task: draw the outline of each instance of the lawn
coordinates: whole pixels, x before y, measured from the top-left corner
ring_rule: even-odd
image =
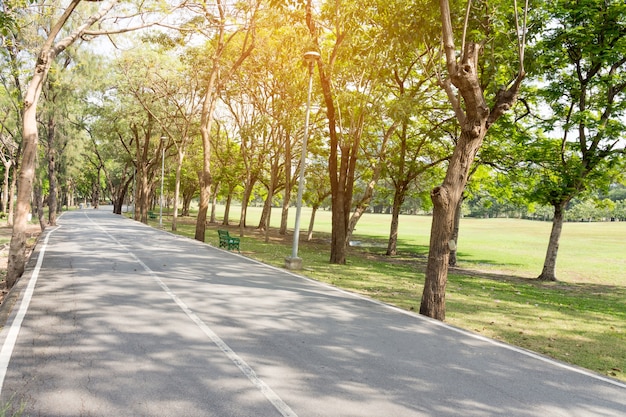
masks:
[[[626,223],[568,223],[564,225],[557,266],[558,283],[546,283],[533,280],[540,274],[550,230],[550,223],[515,219],[462,219],[459,243],[459,267],[450,271],[447,292],[447,323],[547,355],[621,380],[626,381],[626,249]],[[400,221],[399,256],[384,257],[389,227],[390,215],[366,214],[358,224],[345,266],[329,264],[330,212],[318,212],[314,236],[311,242],[300,240],[299,255],[304,261],[303,275],[413,311],[418,310],[423,285],[430,223],[428,216],[403,216]],[[243,255],[280,267],[291,253],[292,237],[279,235],[273,232],[269,243],[264,243],[264,235],[255,230],[261,209],[251,208],[241,246]],[[181,221],[179,232],[193,237],[193,218]],[[217,246],[217,224],[208,226],[206,242]],[[238,209],[232,208],[230,233],[237,235]],[[272,227],[279,227],[280,212],[276,210],[272,215]],[[308,225],[309,211],[303,208],[302,225]]]

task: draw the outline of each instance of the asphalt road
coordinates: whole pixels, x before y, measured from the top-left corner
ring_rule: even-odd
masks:
[[[19,297],[0,336],[0,401],[13,410],[24,406],[24,416],[143,416],[290,417],[337,416],[345,417],[480,416],[626,416],[626,384],[576,368],[317,283],[282,270],[265,266],[239,255],[150,228],[103,210],[87,209],[63,214],[56,229],[49,228],[42,237],[16,290]]]

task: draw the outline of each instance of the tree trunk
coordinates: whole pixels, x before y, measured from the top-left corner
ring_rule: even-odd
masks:
[[[190,216],[190,205],[193,198],[193,193],[191,193],[187,194],[183,193],[183,203],[182,216],[186,216],[186,217]]]
[[[216,215],[217,203],[217,198],[220,186],[220,182],[214,184],[214,186],[211,204],[211,213],[209,223],[213,224],[217,223]]]
[[[210,190],[212,177],[209,171],[208,165],[206,165],[204,170],[198,173],[200,185],[200,196],[199,209],[196,222],[195,235],[195,239],[202,242],[205,242],[206,225],[208,206],[210,202]],[[211,151],[205,148],[205,152],[209,152]]]
[[[48,128],[47,147],[49,187],[48,206],[49,206],[48,219],[48,224],[52,226],[56,226],[56,221],[58,198],[56,167],[55,131],[55,121],[53,115],[50,115],[48,119]]]
[[[43,203],[43,198],[42,187],[40,181],[37,181],[34,187],[33,192],[36,210],[38,219],[40,226],[42,232],[46,229],[46,224]]]
[[[271,208],[271,202],[270,197],[273,198],[272,193],[273,195],[271,184],[268,189],[268,194],[265,199],[263,203],[263,207],[259,222],[257,228],[258,230],[262,231],[266,231],[269,226],[269,220]]]
[[[3,180],[2,203],[2,209],[6,214],[9,210],[8,208],[9,204],[9,194],[10,174],[12,167],[12,161],[9,160],[4,163],[4,176]]]
[[[196,225],[195,239],[204,242],[205,240],[206,223],[208,207],[210,203],[212,179],[210,163],[211,155],[211,127],[213,122],[216,104],[221,86],[228,79],[230,74],[237,70],[252,52],[255,38],[253,21],[245,22],[248,31],[244,37],[244,44],[239,56],[229,69],[223,68],[222,58],[231,39],[237,31],[229,35],[231,38],[225,39],[227,35],[225,8],[222,3],[218,2],[218,14],[213,17],[215,22],[220,22],[215,28],[215,52],[211,58],[212,66],[203,99],[200,126],[203,150],[203,166],[202,171],[199,175],[200,183],[200,199],[198,217]],[[251,10],[251,19],[256,18],[256,14]]]
[[[211,129],[217,96],[219,64],[217,58],[213,64],[205,95],[203,101],[201,116],[201,125],[200,129],[201,133],[203,150],[203,165],[202,170],[198,174],[200,190],[199,208],[195,232],[195,239],[202,242],[205,242],[206,223],[207,213],[211,195],[212,178],[210,162],[211,150]]]
[[[292,157],[291,152],[291,135],[287,133],[285,144],[284,168],[285,180],[285,187],[282,206],[280,227],[279,234],[282,235],[286,235],[288,226],[288,215],[292,188],[294,184],[292,184],[291,165],[292,167],[291,160]]]
[[[247,210],[252,193],[255,184],[257,180],[256,176],[249,176],[245,184],[243,198],[241,202],[241,209],[240,218],[239,222],[240,236],[243,237],[246,224]]]
[[[99,20],[116,4],[115,0],[105,4],[102,9],[87,19],[75,30],[55,44],[55,40],[81,0],[72,0],[68,5],[59,19],[50,29],[48,36],[37,58],[33,74],[24,96],[22,140],[23,153],[18,176],[18,188],[15,217],[9,251],[6,282],[7,288],[11,288],[24,271],[26,258],[25,254],[27,218],[30,211],[30,202],[35,171],[35,163],[39,138],[36,113],[40,96],[50,68],[54,59],[70,45],[74,43],[89,27]]]
[[[311,241],[313,236],[313,231],[315,220],[316,213],[319,207],[318,205],[313,205],[309,224],[307,236],[307,241]]]
[[[143,161],[138,161],[136,177],[136,184],[137,188],[136,192],[135,213],[135,220],[139,221],[145,224],[148,222],[148,212],[150,203],[149,199],[150,193],[150,185],[148,181],[148,175],[147,171],[148,169],[146,165]]]
[[[566,202],[560,202],[554,205],[554,215],[552,223],[552,227],[548,246],[542,272],[538,278],[539,280],[546,281],[557,281],[556,272],[556,263],[560,238],[562,231]]]
[[[450,247],[449,266],[453,267],[457,265],[457,255],[458,241],[460,221],[462,212],[462,206],[464,198],[462,195],[455,209],[455,214],[454,221],[453,230]]]
[[[337,192],[333,195],[332,204],[332,222],[331,245],[331,250],[330,263],[337,264],[346,264],[346,253],[347,249],[346,244],[348,217],[343,202],[344,196],[342,192]]]
[[[386,254],[388,256],[395,256],[397,253],[397,241],[399,225],[399,216],[401,208],[405,198],[406,188],[405,186],[397,186],[394,194],[394,198],[392,210],[392,216],[390,228],[390,232],[387,251]]]
[[[16,192],[18,172],[17,165],[14,164],[12,168],[13,175],[11,177],[10,187],[9,194],[8,202],[7,223],[10,227],[14,225],[14,218],[15,206],[14,201]]]
[[[120,188],[115,194],[113,200],[113,213],[121,216],[124,203],[126,199],[130,185],[133,180],[132,175],[122,183],[119,187]]]
[[[482,142],[487,131],[485,123],[488,118],[484,117],[483,123],[471,121],[465,125],[451,158],[443,184],[431,191],[431,199],[434,205],[433,212],[428,260],[427,264],[425,284],[419,313],[440,320],[445,320],[445,294],[449,261],[449,257],[456,209],[466,184],[471,164]]]
[[[265,240],[264,238],[265,243],[269,243],[270,233],[271,212],[272,210],[273,188],[274,187],[272,185],[268,191],[267,202],[268,200],[268,208],[266,217],[265,222]]]
[[[48,44],[47,48],[42,49],[36,65],[36,69],[26,92],[24,102],[22,140],[23,153],[18,176],[18,190],[14,223],[8,258],[6,284],[7,288],[11,288],[24,271],[26,259],[26,238],[27,218],[30,211],[30,203],[34,177],[38,144],[38,130],[36,114],[39,97],[54,55],[50,50],[52,46]]]
[[[182,166],[185,154],[184,150],[178,149],[178,157],[176,169],[175,180],[175,186],[173,206],[173,214],[171,230],[176,232],[177,228],[178,208],[179,197],[180,195],[180,184],[181,180]]]
[[[232,193],[229,192],[225,205],[224,216],[223,220],[222,225],[227,226],[229,225],[229,214],[232,202]]]

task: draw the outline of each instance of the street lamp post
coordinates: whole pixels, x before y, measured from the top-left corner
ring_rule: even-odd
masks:
[[[320,54],[314,51],[310,51],[303,54],[308,65],[309,81],[304,131],[302,143],[301,159],[298,188],[296,207],[296,215],[294,229],[292,252],[291,257],[285,259],[285,264],[287,269],[298,270],[302,268],[302,259],[298,257],[298,249],[300,230],[300,222],[304,184],[304,179],[307,150],[308,133],[309,127],[310,109],[314,67],[316,62],[320,58]]]
[[[164,160],[165,146],[165,142],[167,138],[163,136],[159,139],[161,140],[162,154],[162,165],[161,176],[160,203],[159,226],[161,229],[163,226],[162,220],[163,218],[163,203],[164,181]]]

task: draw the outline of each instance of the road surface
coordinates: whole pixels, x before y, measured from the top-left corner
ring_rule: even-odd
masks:
[[[192,240],[176,236],[115,215],[106,210],[87,209],[62,214],[58,228],[49,228],[41,237],[25,273],[16,288],[17,301],[0,336],[0,401],[14,411],[23,406],[25,416],[133,416],[298,417],[529,416],[626,416],[626,384],[360,297]]]

